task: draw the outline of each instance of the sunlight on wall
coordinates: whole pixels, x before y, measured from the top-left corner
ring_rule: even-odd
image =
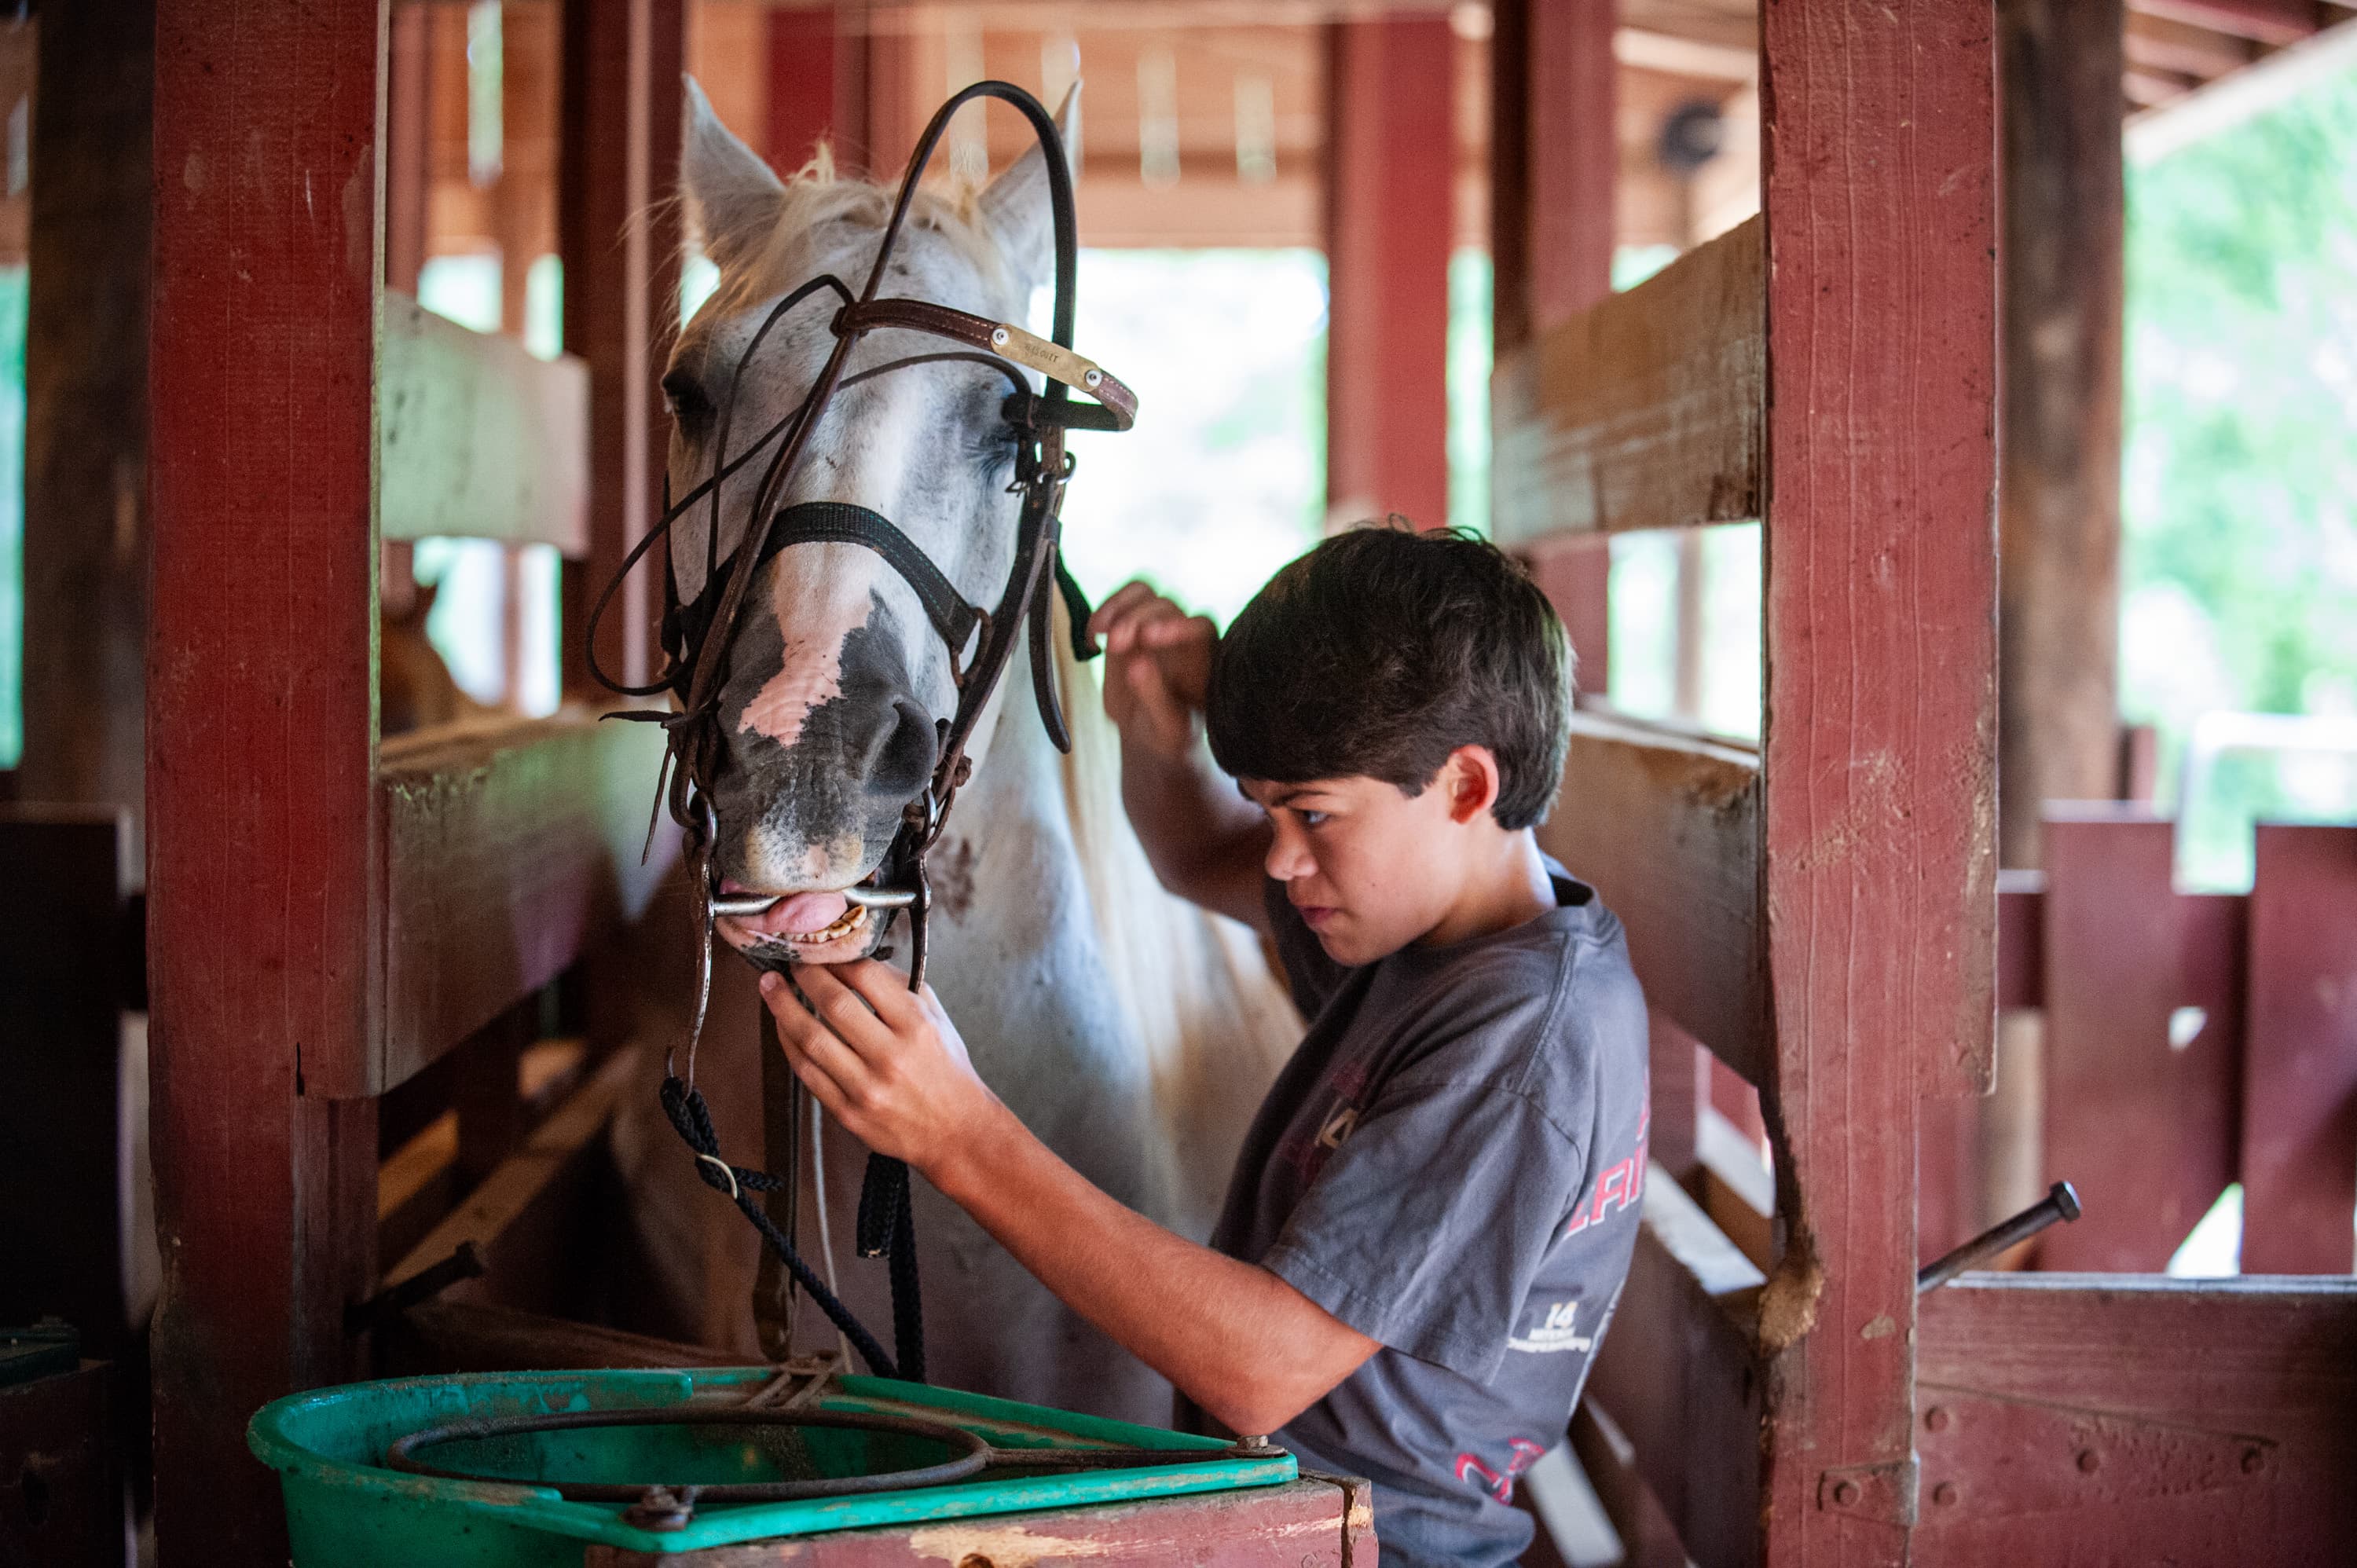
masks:
[[[1078,434],[1071,444],[1079,466],[1064,512],[1066,555],[1078,580],[1098,601],[1133,577],[1144,577],[1187,607],[1224,624],[1276,569],[1317,541],[1324,505],[1325,268],[1322,255],[1307,250],[1174,252],[1085,250],[1080,261],[1076,345],[1137,391],[1141,411],[1135,430],[1121,435]],[[1035,300],[1033,326],[1045,331],[1049,303],[1044,290]]]

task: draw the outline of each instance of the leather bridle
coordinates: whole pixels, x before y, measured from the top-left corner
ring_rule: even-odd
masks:
[[[924,983],[930,895],[925,862],[972,768],[965,748],[1027,626],[1038,709],[1059,750],[1071,748],[1055,679],[1050,578],[1068,605],[1075,655],[1090,659],[1087,600],[1060,561],[1060,503],[1074,466],[1063,445],[1067,430],[1127,431],[1135,419],[1135,396],[1123,382],[1072,350],[1078,243],[1071,176],[1053,117],[1028,91],[989,80],[957,91],[937,111],[916,145],[864,287],[856,297],[832,274],[812,278],[777,301],[737,358],[717,414],[712,475],[673,503],[630,552],[598,598],[586,632],[591,673],[622,695],[675,694],[679,711],[612,714],[662,723],[669,742],[657,801],[681,826],[699,898],[699,984],[683,1082],[667,1069],[663,1101],[708,1185],[729,1194],[779,1251],[794,1277],[884,1376],[896,1369],[747,1195],[778,1180],[721,1161],[694,1078],[694,1056],[708,1006],[715,917],[758,914],[777,897],[718,898],[710,863],[716,823],[709,790],[726,743],[716,709],[750,582],[777,552],[799,543],[845,542],[874,550],[910,586],[948,650],[958,699],[952,717],[937,721],[937,760],[925,788],[909,802],[874,879],[845,895],[871,911],[880,942],[900,908],[909,915],[911,990]],[[1021,495],[1014,562],[996,605],[972,605],[923,550],[881,513],[845,501],[814,501],[772,510],[836,392],[896,370],[953,360],[1000,370],[1013,385],[1002,413],[1018,437],[1013,490]],[[955,112],[976,98],[997,98],[1023,113],[1044,153],[1054,228],[1056,274],[1052,338],[931,301],[877,295],[922,175]],[[624,578],[674,522],[701,500],[711,507],[705,581],[695,599],[683,603],[666,555],[663,676],[643,686],[617,682],[597,664],[596,628]],[[739,383],[763,342],[789,312],[825,290],[842,302],[828,325],[836,341],[802,403],[732,460],[727,447]],[[899,1375],[922,1380],[922,1343],[906,1165],[872,1155],[859,1208],[859,1251],[891,1256]],[[751,529],[725,562],[717,558],[722,491],[730,477],[775,442],[753,496]],[[862,338],[880,329],[923,333],[954,346],[845,375],[845,362]],[[1044,377],[1045,392],[1033,392],[1025,370]]]

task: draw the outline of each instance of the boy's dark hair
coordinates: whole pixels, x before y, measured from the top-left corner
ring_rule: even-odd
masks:
[[[1279,571],[1236,618],[1214,654],[1207,700],[1207,728],[1215,760],[1234,777],[1287,783],[1351,776],[1380,778],[1414,797],[1431,782],[1453,750],[1469,744],[1488,746],[1497,760],[1501,782],[1492,814],[1509,831],[1544,821],[1559,782],[1567,750],[1574,655],[1556,613],[1522,568],[1488,542],[1461,529],[1420,532],[1394,524],[1364,526],[1329,539]]]

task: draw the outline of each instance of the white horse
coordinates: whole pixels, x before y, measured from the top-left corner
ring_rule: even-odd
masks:
[[[1044,733],[1019,649],[970,747],[975,768],[930,861],[935,897],[929,974],[986,1081],[1061,1156],[1118,1199],[1199,1240],[1208,1232],[1244,1126],[1300,1027],[1248,931],[1174,900],[1157,887],[1119,805],[1117,745],[1093,682],[1058,636],[1059,674],[1075,746],[1060,757]],[[716,869],[756,892],[812,894],[797,921],[776,910],[764,923],[792,930],[843,909],[836,893],[871,873],[934,758],[935,724],[956,706],[949,655],[909,585],[874,553],[851,544],[802,543],[778,553],[751,584],[720,703],[727,754],[714,780]],[[692,226],[721,274],[717,289],[682,332],[664,381],[676,416],[669,474],[682,496],[711,475],[716,422],[744,347],[778,298],[823,272],[859,287],[875,255],[892,191],[835,175],[826,156],[783,183],[722,125],[692,83],[683,182]],[[896,370],[836,395],[778,504],[835,499],[866,506],[896,522],[975,604],[996,604],[1013,559],[1017,501],[1006,492],[1016,448],[1000,414],[1006,379],[969,363]],[[1168,1421],[1169,1387],[1058,1303],[975,1225],[916,1181],[930,1375],[943,1385],[1132,1419]],[[882,289],[1019,324],[1054,263],[1045,164],[1037,147],[983,190],[920,194]],[[800,403],[831,345],[832,295],[790,312],[745,366],[731,422],[731,456]],[[863,1150],[831,1128],[825,1148],[829,1220],[847,1302],[889,1343],[885,1269],[847,1257]],[[705,585],[709,511],[699,505],[676,524],[670,552],[683,601]],[[759,459],[723,487],[719,559],[745,535]],[[863,339],[847,371],[941,349],[939,341],[884,331]],[[795,1349],[834,1346],[823,1317],[803,1310]],[[1082,435],[1078,527],[1107,525],[1085,515],[1086,445],[1119,436]],[[805,951],[840,958],[866,945],[857,932]],[[773,1294],[762,1304],[770,1350],[780,1352]],[[818,1218],[806,1206],[802,1240],[813,1251]],[[781,1159],[785,1129],[771,1125],[768,1145]],[[1059,116],[1071,136],[1078,89]]]

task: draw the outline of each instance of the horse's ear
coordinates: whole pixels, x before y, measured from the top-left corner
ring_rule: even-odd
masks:
[[[1037,143],[985,189],[980,198],[981,209],[1023,292],[1017,306],[1027,305],[1029,290],[1053,281],[1054,231],[1044,151]],[[1074,81],[1056,115],[1068,163],[1077,174],[1081,162],[1080,81]]]
[[[694,231],[705,255],[725,270],[758,248],[774,231],[784,201],[784,188],[765,162],[725,126],[694,77],[685,78],[682,184]]]

